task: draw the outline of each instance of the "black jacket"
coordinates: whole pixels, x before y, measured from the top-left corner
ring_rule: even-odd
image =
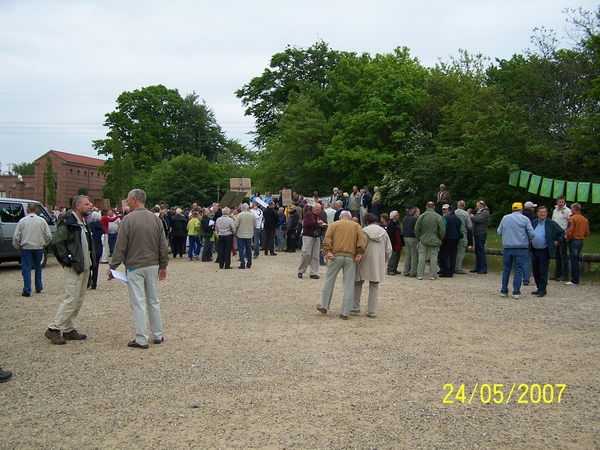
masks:
[[[276,229],[278,225],[279,220],[278,213],[274,208],[267,208],[264,213],[264,228],[271,229]]]
[[[97,265],[96,250],[92,238],[92,233],[85,221],[83,227],[80,226],[74,214],[68,214],[65,218],[60,221],[52,242],[53,246],[53,250],[58,261],[64,266],[73,268],[77,274],[82,274],[84,265],[84,256],[81,241],[81,231],[85,230],[91,261],[91,265],[90,269]]]

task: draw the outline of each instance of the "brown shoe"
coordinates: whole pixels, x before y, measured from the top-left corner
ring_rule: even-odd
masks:
[[[66,333],[63,333],[63,338],[66,340],[85,340],[87,337],[87,335],[79,333],[76,329]]]
[[[319,303],[316,308],[317,310],[323,314],[327,314],[327,309],[323,308]]]
[[[347,316],[341,314],[340,313],[339,318],[343,320],[348,320],[348,316]]]
[[[66,344],[66,340],[65,340],[61,337],[61,333],[60,330],[55,330],[48,328],[45,333],[45,337],[51,340],[52,344],[58,345],[62,345]]]
[[[140,344],[135,340],[128,343],[127,346],[133,348],[146,349],[150,348],[148,344],[144,345]]]

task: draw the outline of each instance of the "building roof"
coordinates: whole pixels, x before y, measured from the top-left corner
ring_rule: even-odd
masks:
[[[105,160],[102,159],[79,155],[63,152],[55,150],[51,150],[47,153],[52,153],[67,162],[78,164],[91,166],[98,167],[104,164]],[[44,155],[38,159],[44,158],[46,156]]]

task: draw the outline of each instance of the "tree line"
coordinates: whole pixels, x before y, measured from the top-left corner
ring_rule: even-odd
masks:
[[[193,93],[182,97],[177,90],[158,85],[120,94],[116,110],[106,115],[107,139],[92,142],[95,149],[108,160],[102,169],[107,175],[106,196],[116,202],[134,185],[147,191],[150,202],[186,203],[214,201],[216,185],[228,186],[230,177],[249,177],[259,191],[289,188],[302,193],[329,192],[334,185],[348,191],[352,185],[378,185],[384,196],[384,207],[397,209],[407,204],[424,205],[435,197],[439,184],[445,183],[455,200],[463,199],[471,206],[481,199],[491,206],[493,224],[510,210],[509,205],[516,200],[551,205],[552,199],[531,195],[524,189],[507,185],[510,172],[520,169],[554,179],[600,183],[600,7],[598,11],[564,10],[568,23],[568,45],[560,42],[552,31],[542,28],[534,30],[532,48],[509,59],[494,59],[460,50],[457,57],[427,68],[403,46],[387,54],[360,54],[332,49],[322,40],[307,48],[288,47],[271,57],[269,66],[235,93],[256,123],[252,150],[225,136],[210,108]],[[588,203],[583,208],[591,223],[600,223],[600,215]]]

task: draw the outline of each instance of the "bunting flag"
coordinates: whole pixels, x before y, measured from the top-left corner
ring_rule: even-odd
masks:
[[[535,175],[531,175],[530,180],[529,188],[528,191],[533,194],[537,195],[541,182],[541,176]]]
[[[592,185],[592,203],[596,204],[600,203],[600,184],[594,183]]]
[[[552,193],[553,179],[543,177],[541,187],[539,195],[543,197],[552,197]]]
[[[528,187],[529,180],[531,173],[526,171],[520,171],[520,176],[519,187],[526,188]]]
[[[566,193],[565,198],[566,196],[566,201],[570,202],[574,202],[576,198],[577,190],[577,182],[573,182],[567,181],[566,184]]]
[[[557,180],[533,174],[530,172],[522,170],[518,170],[509,172],[509,186],[516,186],[527,189],[529,193],[542,197],[555,198],[564,195],[568,202],[591,202],[596,204],[600,204],[600,183],[580,182]]]
[[[577,201],[580,202],[587,202],[589,198],[590,188],[590,183],[584,182],[580,182],[578,183],[577,192]]]
[[[559,180],[554,180],[553,187],[553,193],[552,198],[556,199],[559,196],[564,195],[565,187],[565,181]]]

